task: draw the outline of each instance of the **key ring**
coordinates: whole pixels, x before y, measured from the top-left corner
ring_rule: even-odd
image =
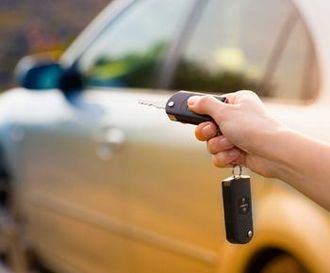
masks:
[[[242,169],[241,165],[233,165],[232,174],[234,179],[237,179],[241,177],[242,173]],[[237,166],[239,171],[238,174],[235,173],[235,169],[237,169]]]

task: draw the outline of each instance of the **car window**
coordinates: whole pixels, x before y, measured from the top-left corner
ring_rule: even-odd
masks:
[[[100,86],[141,87],[153,87],[156,80],[156,73],[161,61],[172,38],[182,22],[184,14],[192,3],[192,0],[140,0],[135,3],[118,18],[113,21],[104,32],[96,40],[82,56],[77,65],[84,77],[87,85]]]
[[[291,34],[288,38],[283,50],[283,51],[275,62],[276,66],[273,73],[269,73],[269,78],[264,77],[266,82],[272,87],[270,96],[293,100],[299,99],[302,100],[311,100],[317,91],[318,82],[317,79],[317,68],[314,50],[305,27],[299,18],[294,25]]]
[[[295,9],[288,0],[211,0],[205,9],[196,27],[182,52],[170,87],[174,89],[197,90],[203,92],[229,92],[244,89],[252,89],[262,96],[267,97],[292,98],[301,98],[303,92],[302,87],[302,82],[306,73],[307,59],[310,59],[311,46],[308,34]]]

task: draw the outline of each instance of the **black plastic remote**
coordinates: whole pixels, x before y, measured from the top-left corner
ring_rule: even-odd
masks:
[[[187,103],[187,100],[192,96],[201,96],[206,95],[202,93],[198,93],[183,91],[179,91],[170,97],[166,104],[165,110],[167,114],[172,121],[177,121],[183,123],[187,123],[197,125],[203,122],[208,121],[214,121],[210,116],[197,114],[189,110]],[[222,96],[213,96],[222,102],[226,102],[226,97]]]
[[[251,199],[250,178],[251,177],[242,175],[237,177],[233,176],[226,179],[222,182],[222,190],[224,213],[226,233],[226,237],[229,242],[236,244],[246,244],[252,239],[253,235],[252,203]]]

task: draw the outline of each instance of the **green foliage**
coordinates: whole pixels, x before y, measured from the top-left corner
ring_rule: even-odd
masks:
[[[95,62],[85,74],[86,80],[90,85],[105,86],[125,86],[147,88],[151,88],[155,86],[156,75],[154,75],[160,63],[160,58],[166,48],[166,42],[159,42],[143,52],[129,52],[117,58],[105,55],[101,55],[96,58]]]
[[[248,89],[253,90],[262,90],[262,96],[268,96],[273,88],[272,86],[260,86],[259,79],[254,79],[250,78],[242,72],[238,72],[224,71],[220,70],[215,73],[211,73],[208,69],[198,64],[191,61],[185,60],[181,60],[177,69],[173,83],[172,88],[177,89],[188,90],[214,92],[224,93],[237,91],[238,90]]]

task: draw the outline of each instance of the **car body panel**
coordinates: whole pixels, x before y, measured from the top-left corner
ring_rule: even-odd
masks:
[[[157,101],[165,101],[169,93],[150,96],[150,92],[132,92],[91,90],[84,93],[80,100],[87,102],[101,112],[103,118],[97,121],[88,115],[87,121],[79,115],[80,108],[75,108],[63,99],[58,92],[41,94],[49,97],[53,108],[59,107],[62,111],[51,111],[44,98],[39,101],[28,96],[33,106],[25,101],[24,106],[41,110],[28,118],[23,108],[24,120],[19,121],[26,125],[24,151],[27,155],[34,154],[32,162],[29,157],[22,161],[24,168],[24,207],[29,218],[29,238],[43,254],[59,255],[60,262],[83,266],[77,270],[104,272],[104,268],[114,268],[129,272],[133,269],[137,272],[162,271],[159,261],[165,261],[169,267],[206,272],[215,272],[225,264],[220,261],[232,247],[228,247],[222,232],[222,212],[219,194],[219,180],[230,175],[229,171],[217,170],[211,166],[203,145],[196,143],[193,136],[193,126],[170,122],[164,112],[154,109],[147,109],[138,104],[138,100],[146,96]],[[257,235],[250,247],[241,247],[242,260],[251,258],[248,249],[257,249],[262,245],[277,245],[298,255],[300,247],[291,240],[279,240],[281,224],[273,226],[272,233],[269,224],[269,216],[262,217],[277,208],[268,209],[267,203],[272,207],[280,198],[282,206],[286,204],[279,194],[272,193],[280,190],[283,185],[253,175],[254,210],[256,214]],[[125,133],[125,142],[122,149],[106,158],[99,157],[98,144],[104,123],[121,130]],[[299,131],[314,124],[299,124],[302,115],[311,116],[313,106],[309,112],[302,106],[283,107],[282,111],[277,112],[269,105],[269,110],[284,122]],[[321,217],[318,233],[310,230],[314,226],[306,226],[306,233],[329,235],[327,213],[320,213],[318,207],[308,202],[307,208],[314,207],[312,215]],[[283,221],[288,217],[293,222],[292,233],[301,220],[298,209],[301,205],[289,204],[290,213],[280,209],[277,217]],[[283,190],[289,202],[297,202],[296,192]],[[87,135],[93,133],[94,142],[82,141],[84,129]],[[80,164],[91,166],[87,172],[77,171]],[[309,235],[303,242],[313,245],[316,239]],[[63,118],[44,115],[48,113],[62,113]],[[322,257],[318,257],[318,267],[327,265],[327,259],[321,263]],[[102,181],[102,177],[116,177],[117,181]],[[54,134],[56,122],[60,128],[61,135]],[[64,148],[70,152],[64,160],[61,154]],[[320,107],[315,107],[313,115],[320,116]],[[143,263],[146,257],[152,259],[155,263]],[[69,133],[79,137],[72,140],[68,141]],[[92,237],[94,242],[82,240],[85,236]],[[232,272],[240,272],[243,262],[237,269],[231,268]],[[35,176],[46,179],[39,181],[32,181]],[[192,169],[200,169],[204,171],[196,174]],[[125,114],[124,103],[131,114]],[[286,225],[283,235],[290,233]],[[42,127],[40,121],[35,116],[42,117]],[[63,124],[69,124],[65,132]],[[62,109],[67,107],[67,116]],[[292,219],[292,215],[297,215],[297,220]],[[320,135],[320,131],[314,131],[315,135]],[[42,168],[34,168],[46,163]],[[270,200],[266,203],[264,195]],[[106,250],[98,253],[99,248]],[[177,184],[178,178],[183,183]],[[108,257],[115,257],[109,262]],[[137,156],[143,154],[143,159]]]
[[[85,89],[68,99],[58,89],[41,92],[16,89],[7,92],[0,97],[0,138],[16,181],[17,209],[25,220],[25,236],[39,257],[50,267],[60,272],[220,272],[242,273],[256,253],[266,248],[275,247],[296,256],[314,273],[328,272],[330,258],[327,250],[330,240],[330,223],[329,214],[282,182],[263,178],[251,172],[255,229],[255,237],[250,244],[243,246],[231,245],[225,241],[219,181],[231,175],[230,169],[221,170],[212,167],[204,143],[198,143],[194,137],[194,126],[171,122],[163,111],[137,104],[140,99],[147,99],[165,103],[172,92],[164,90],[123,89],[117,88]],[[330,35],[326,24],[330,5],[321,0],[313,1],[296,1],[315,42],[320,74],[320,89],[314,100],[304,104],[277,100],[264,100],[271,114],[291,128],[326,141],[330,141],[329,74]],[[73,64],[90,43],[114,17],[133,1],[115,1],[82,35],[64,55],[62,61],[66,65]]]

